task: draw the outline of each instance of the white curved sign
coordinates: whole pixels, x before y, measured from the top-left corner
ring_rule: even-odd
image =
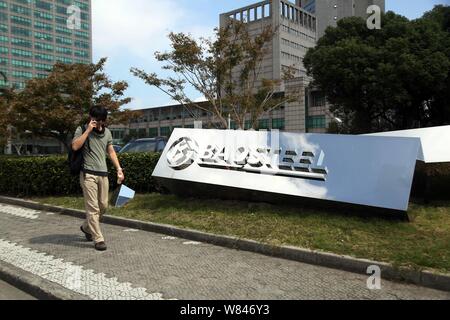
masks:
[[[450,162],[450,126],[440,126],[438,127],[433,127],[416,129],[377,133],[371,134],[367,134],[367,136],[405,137],[411,137],[420,138],[421,144],[417,159],[426,163],[441,163]]]
[[[408,207],[410,191],[420,142],[418,138],[403,138],[289,133],[221,130],[175,129],[153,173],[155,177],[179,180],[295,196],[405,211]]]

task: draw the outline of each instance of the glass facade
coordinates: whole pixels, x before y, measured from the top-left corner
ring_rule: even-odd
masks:
[[[326,117],[324,116],[309,116],[307,119],[307,128],[310,129],[321,129],[326,128]]]
[[[311,93],[312,103],[312,107],[325,107],[326,105],[326,100],[325,95],[324,95],[320,92],[316,92],[316,91]]]
[[[164,136],[169,137],[171,133],[171,128],[169,127],[162,127],[160,128],[161,136]]]
[[[284,130],[285,128],[285,119],[283,118],[279,118],[281,119],[273,119],[272,122],[272,129]]]
[[[150,138],[157,137],[158,135],[158,128],[149,128],[149,136]]]
[[[267,119],[261,119],[263,120],[259,120],[258,124],[258,128],[262,130],[266,129],[270,129],[269,124],[269,120]]]
[[[0,70],[8,77],[6,82],[2,79],[1,86],[10,86],[14,85],[19,88],[24,88],[26,80],[36,77],[41,78],[46,77],[56,62],[69,63],[92,63],[91,10],[91,0],[0,0]],[[68,12],[68,6],[77,5],[80,9],[80,24],[73,28],[67,23],[72,13]]]

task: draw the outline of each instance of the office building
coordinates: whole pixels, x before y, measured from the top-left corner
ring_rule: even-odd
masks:
[[[229,22],[235,20],[241,21],[248,26],[250,35],[257,36],[265,26],[272,25],[279,30],[269,44],[269,52],[262,62],[260,78],[271,79],[280,79],[287,68],[293,68],[296,76],[291,80],[283,82],[279,89],[280,92],[302,93],[297,101],[286,104],[275,110],[265,113],[258,122],[258,129],[263,130],[276,129],[293,132],[325,132],[327,125],[332,115],[326,112],[327,108],[325,98],[316,90],[310,88],[311,79],[306,74],[303,59],[308,49],[315,46],[317,38],[316,19],[314,15],[291,2],[283,0],[268,0],[228,12],[220,15],[220,27],[224,27]],[[120,143],[124,137],[139,138],[161,136],[169,136],[174,128],[194,128],[194,120],[203,122],[203,127],[210,128],[216,128],[221,126],[213,115],[201,110],[194,110],[194,115],[181,105],[172,105],[154,108],[142,109],[143,117],[131,123],[128,127],[114,126],[112,130],[115,143]],[[244,129],[250,128],[250,117],[245,123]],[[236,129],[236,124],[231,120],[231,129]]]
[[[0,0],[0,87],[13,87],[20,90],[24,88],[26,81],[35,78],[46,78],[56,62],[69,63],[92,63],[92,27],[91,0]],[[59,153],[65,149],[57,140],[34,138],[21,141],[11,141],[6,148],[5,153],[17,153],[14,146],[21,145],[23,154],[38,153]]]
[[[25,88],[25,81],[34,78],[42,78],[47,76],[56,62],[69,63],[92,63],[92,33],[91,0],[0,0],[0,70],[7,78],[0,78],[0,86],[13,86],[19,89]],[[71,6],[76,6],[79,10],[79,22],[76,26],[68,24],[69,18],[73,16],[73,11],[67,9]]]
[[[367,8],[372,5],[376,5],[380,7],[381,11],[385,12],[385,0],[296,0],[296,4],[312,14],[314,14],[317,19],[317,36],[318,38],[322,37],[327,27],[331,26],[335,27],[337,25],[337,21],[345,17],[357,16],[366,19],[368,15],[367,12]]]

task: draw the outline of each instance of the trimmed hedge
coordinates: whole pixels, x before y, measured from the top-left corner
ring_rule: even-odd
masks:
[[[78,177],[70,175],[66,156],[30,157],[0,156],[0,194],[15,196],[40,196],[77,195],[82,193]],[[450,163],[442,164],[424,164],[418,161],[411,196],[420,198],[425,197],[432,199],[450,199]],[[152,153],[118,154],[121,165],[124,169],[126,178],[125,184],[140,193],[163,192],[151,176],[161,154]],[[108,160],[110,185],[112,190],[117,186],[115,169]],[[428,184],[425,177],[428,171]]]
[[[79,183],[79,177],[71,175],[68,167],[67,156],[27,157],[14,157],[0,156],[0,194],[15,196],[36,196],[59,195],[73,195],[82,193]],[[159,190],[151,176],[154,169],[159,159],[160,154],[150,153],[135,153],[131,154],[122,154],[118,155],[122,167],[123,167],[126,179],[124,183],[131,188],[139,192],[154,192]],[[110,188],[113,189],[117,186],[116,172],[109,160],[108,160]]]

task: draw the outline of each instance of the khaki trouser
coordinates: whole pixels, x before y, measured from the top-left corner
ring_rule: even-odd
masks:
[[[83,230],[91,234],[95,243],[103,242],[104,240],[100,227],[100,218],[106,211],[108,207],[108,198],[109,184],[108,177],[97,176],[81,172],[80,177],[80,182],[83,192],[86,214],[86,219],[82,226]]]

